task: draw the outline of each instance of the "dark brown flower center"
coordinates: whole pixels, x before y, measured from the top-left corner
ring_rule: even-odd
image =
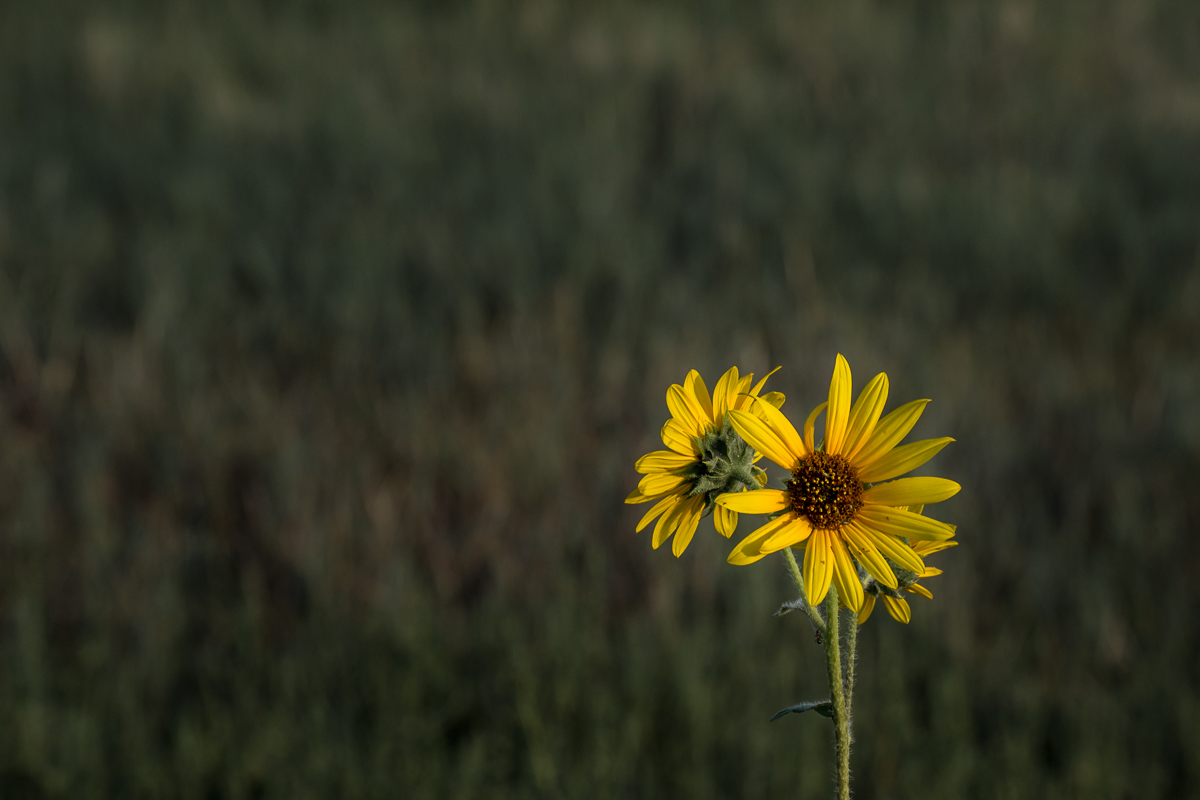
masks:
[[[844,456],[815,452],[803,459],[787,483],[789,498],[792,510],[804,516],[815,529],[835,529],[852,520],[863,504],[863,486],[856,469]]]

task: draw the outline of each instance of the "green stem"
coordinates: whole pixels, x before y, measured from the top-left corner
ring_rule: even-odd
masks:
[[[852,612],[849,615],[849,629],[847,633],[848,644],[847,651],[845,702],[847,713],[847,720],[848,732],[851,742],[853,741],[852,718],[852,703],[855,680],[857,626],[857,615]]]
[[[791,547],[784,547],[783,553],[795,586],[798,592],[799,599],[803,609],[808,616],[812,624],[819,634],[826,634],[826,625],[819,612],[809,605],[805,591],[804,581],[793,551]]]
[[[836,587],[831,584],[826,597],[826,627],[825,648],[835,727],[835,746],[837,766],[837,800],[849,800],[849,771],[850,737],[848,706],[844,696],[838,623],[839,607]]]

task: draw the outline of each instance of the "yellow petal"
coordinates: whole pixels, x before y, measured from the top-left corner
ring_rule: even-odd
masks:
[[[738,434],[752,447],[785,469],[793,470],[799,460],[797,455],[792,453],[774,429],[754,415],[745,411],[729,410],[729,416]]]
[[[911,619],[911,610],[906,600],[893,598],[887,595],[882,595],[886,607],[890,615],[895,619],[905,624],[909,623]]]
[[[636,504],[648,502],[655,499],[658,495],[650,496],[643,494],[640,488],[636,489],[627,496],[624,501],[627,504]]]
[[[761,545],[776,532],[791,522],[790,515],[784,515],[761,526],[746,537],[730,554],[727,559],[728,563],[735,565],[746,565],[755,562],[768,554],[761,551]]]
[[[672,549],[673,554],[677,557],[681,556],[690,542],[698,526],[703,505],[703,496],[698,496],[685,501],[686,509],[681,517],[679,526],[675,534]]]
[[[761,396],[761,400],[771,405],[777,409],[781,407],[785,401],[785,395],[780,392],[773,391]]]
[[[690,455],[686,456],[669,451],[654,451],[638,459],[635,465],[635,470],[640,473],[676,472],[696,463],[696,458]]]
[[[860,471],[860,479],[865,483],[874,483],[887,480],[904,474],[920,466],[930,459],[954,439],[949,437],[935,439],[923,440],[895,448]]]
[[[943,541],[955,535],[956,526],[896,508],[874,505],[865,505],[858,511],[858,518],[860,522],[884,533],[919,540]]]
[[[919,541],[914,541],[910,544],[916,552],[923,557],[930,554],[959,545],[957,541],[935,541],[921,540]]]
[[[943,570],[935,567],[926,566],[924,571],[920,577],[923,578],[935,577],[943,574]]]
[[[705,423],[712,424],[713,420],[713,407],[711,397],[701,375],[695,370],[690,370],[688,377],[690,383],[685,379],[685,390],[690,388],[695,401],[698,414]]]
[[[753,411],[758,413],[761,419],[768,424],[782,442],[789,452],[793,454],[797,460],[810,454],[801,437],[792,424],[778,409],[762,400],[757,400],[753,406]]]
[[[687,508],[687,502],[680,501],[668,511],[660,516],[653,532],[652,547],[656,549],[674,532]]]
[[[862,498],[865,504],[895,506],[918,504],[931,504],[943,501],[957,494],[961,487],[955,482],[947,479],[934,477],[903,478],[877,485],[865,491]]]
[[[733,387],[733,395],[730,399],[730,408],[743,411],[751,404],[743,395],[750,390],[750,384],[754,383],[754,372],[747,375],[742,375],[738,380],[738,385]]]
[[[926,588],[918,584],[913,584],[905,588],[906,591],[918,594],[931,600],[933,597],[932,593]]]
[[[841,454],[847,435],[852,386],[852,377],[848,363],[842,355],[838,354],[829,391],[828,409],[826,415],[825,452],[832,454]]]
[[[834,563],[829,540],[830,536],[829,532],[824,530],[814,530],[807,542],[803,567],[803,576],[806,596],[810,605],[815,607],[824,600],[833,577]]]
[[[684,399],[695,418],[703,430],[711,425],[711,415],[706,413],[703,406],[699,401],[696,388],[696,381],[700,377],[698,372],[693,369],[685,377],[682,387]]]
[[[738,522],[738,512],[719,506],[715,506],[713,512],[714,526],[721,535],[728,538],[735,532]]]
[[[828,406],[828,401],[816,407],[810,414],[804,425],[804,442],[806,447],[809,452],[815,451],[814,434],[815,421],[818,415]]]
[[[857,620],[857,624],[860,625],[864,624],[870,616],[875,604],[875,597],[871,594],[866,595],[861,609],[859,612]]]
[[[671,494],[661,500],[647,512],[637,526],[634,532],[640,532],[652,521],[661,514],[667,512],[677,503],[681,501],[682,497],[678,494]]]
[[[766,553],[776,552],[804,541],[812,534],[811,526],[806,519],[799,515],[793,514],[788,514],[784,516],[791,519],[790,523],[777,531],[762,544],[762,550]]]
[[[699,455],[699,449],[695,443],[693,434],[674,418],[666,422],[661,430],[661,437],[665,445],[673,451],[682,455],[689,455],[694,456]]]
[[[925,568],[922,559],[907,545],[897,538],[886,535],[860,524],[858,528],[866,539],[872,544],[886,557],[903,569],[908,570],[918,575],[922,574]]]
[[[704,428],[697,415],[698,409],[693,409],[694,398],[689,402],[683,387],[677,384],[672,384],[669,388],[667,394],[667,405],[673,417],[687,432],[691,436],[703,436]]]
[[[899,585],[896,576],[879,551],[858,525],[851,523],[842,528],[842,532],[852,553],[868,572],[880,583],[894,589]]]
[[[846,442],[843,447],[843,454],[850,459],[863,447],[874,430],[886,402],[889,385],[886,373],[879,373],[860,394],[850,412]]]
[[[864,446],[855,455],[851,463],[861,468],[870,464],[890,451],[912,428],[920,417],[929,400],[925,399],[910,402],[896,409],[880,420]]]
[[[788,492],[781,490],[762,489],[751,491],[724,493],[715,498],[717,504],[731,510],[743,513],[767,514],[786,509],[789,505]]]
[[[770,372],[759,381],[749,393],[753,396],[758,396],[761,390],[769,378],[781,369],[781,365]]]
[[[750,389],[750,381],[754,380],[754,373],[747,375],[738,378],[738,385],[733,387],[733,394],[730,398],[730,410],[744,411],[750,404],[750,399],[746,396],[746,390]]]
[[[828,538],[834,563],[833,581],[837,588],[840,602],[846,607],[856,612],[860,610],[864,599],[863,589],[856,569],[843,539],[835,532],[831,532]]]
[[[731,398],[737,396],[733,393],[739,380],[738,368],[734,366],[724,373],[717,383],[713,396],[714,406],[714,425],[718,430],[723,426],[725,414],[731,406]]]
[[[638,487],[642,494],[653,497],[672,490],[684,484],[687,478],[666,473],[655,473],[644,476],[641,480]]]

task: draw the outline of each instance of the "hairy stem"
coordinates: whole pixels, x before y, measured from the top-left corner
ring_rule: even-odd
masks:
[[[855,682],[856,650],[857,630],[858,626],[856,616],[852,611],[849,617],[849,628],[847,632],[847,656],[845,690],[845,704],[847,715],[847,721],[848,735],[851,742],[853,741],[853,735],[852,702]]]
[[[790,573],[797,590],[799,599],[803,609],[808,616],[813,626],[819,634],[826,634],[826,625],[819,612],[807,603],[804,581],[793,551],[791,547],[785,547],[782,551]]]
[[[826,599],[826,628],[825,647],[835,729],[836,774],[837,796],[838,800],[849,800],[849,765],[850,747],[848,706],[844,696],[838,623],[839,607],[836,587],[831,584]]]

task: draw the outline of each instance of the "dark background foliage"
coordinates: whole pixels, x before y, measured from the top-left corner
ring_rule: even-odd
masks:
[[[1197,796],[1200,773],[1197,601],[1200,439],[1200,9],[1185,0],[1082,2],[577,2],[33,2],[0,4],[0,794],[7,798],[606,797],[827,797],[832,737],[823,718],[768,719],[778,708],[823,694],[823,662],[803,617],[769,615],[791,592],[780,562],[733,569],[708,521],[681,560],[632,530],[642,509],[623,506],[637,456],[656,447],[666,387],[695,366],[711,383],[731,364],[773,377],[794,419],[823,399],[836,352],[848,356],[858,383],[887,370],[894,405],[922,396],[934,399],[914,435],[957,437],[926,469],[965,486],[937,515],[960,525],[961,546],[930,559],[944,570],[906,628],[879,612],[862,631],[854,785],[857,798],[1156,798]]]

